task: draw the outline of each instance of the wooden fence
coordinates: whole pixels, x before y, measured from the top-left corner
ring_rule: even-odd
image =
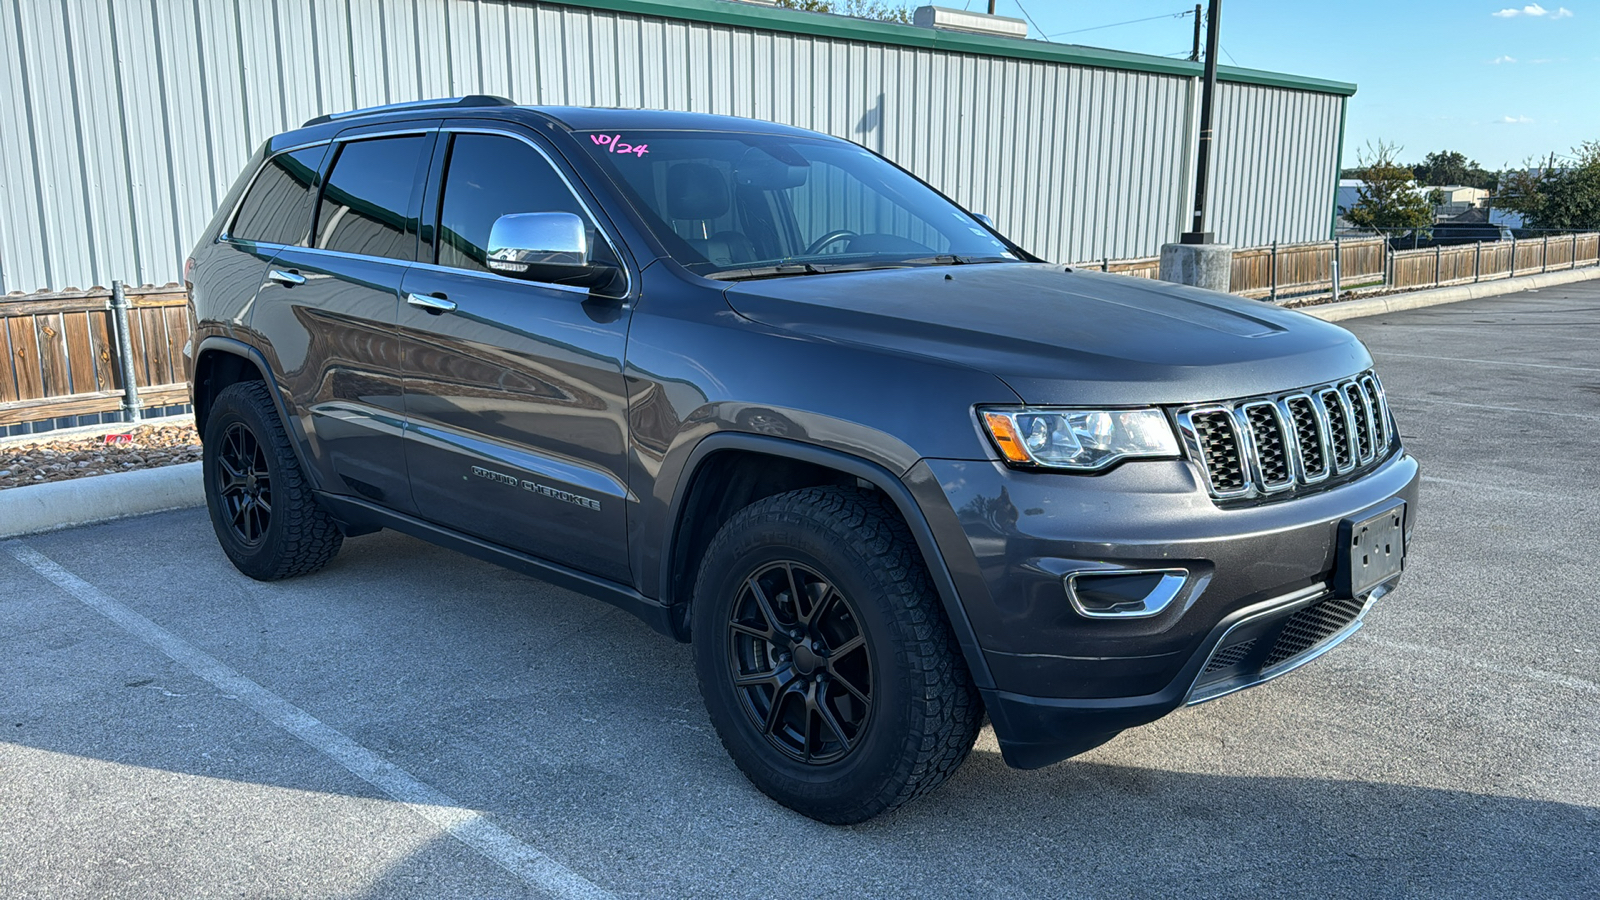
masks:
[[[1546,236],[1542,238],[1397,251],[1392,253],[1387,285],[1401,290],[1482,281],[1600,264],[1600,233]]]
[[[1590,232],[1529,239],[1396,251],[1391,251],[1382,237],[1246,248],[1234,250],[1230,291],[1246,297],[1271,299],[1333,292],[1334,255],[1338,253],[1339,292],[1369,288],[1412,289],[1487,280],[1600,264],[1600,233]],[[1078,263],[1076,267],[1154,279],[1159,277],[1159,257]]]
[[[0,296],[0,347],[10,365],[0,365],[0,427],[69,417],[118,412],[125,396],[115,319],[109,306],[111,291],[101,288],[87,290]],[[188,404],[187,373],[182,350],[190,335],[184,288],[176,285],[127,289],[129,340],[138,395],[145,408]]]

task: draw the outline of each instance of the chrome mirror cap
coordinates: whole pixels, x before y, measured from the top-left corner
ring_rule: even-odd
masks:
[[[537,212],[505,215],[498,218],[492,226],[487,246],[486,265],[491,271],[512,277],[531,277],[538,273],[542,278],[554,267],[571,267],[574,272],[584,270],[590,263],[587,230],[582,219],[575,214],[560,212]]]

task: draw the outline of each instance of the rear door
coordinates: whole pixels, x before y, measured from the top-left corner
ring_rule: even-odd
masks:
[[[419,304],[401,303],[399,317],[405,370],[406,454],[418,514],[439,524],[612,580],[627,581],[626,393],[621,369],[630,313],[624,285],[606,297],[581,288],[513,279],[489,272],[484,263],[488,235],[495,218],[511,213],[570,212],[585,218],[596,255],[616,262],[617,254],[573,180],[531,133],[466,126],[456,131],[446,124],[430,184],[432,212],[424,214],[434,238],[434,256],[408,270],[401,292]],[[431,300],[454,305],[448,312],[429,307]]]
[[[360,496],[403,512],[413,512],[401,437],[404,417],[396,317],[403,275],[417,257],[419,208],[438,121],[361,127],[342,132],[332,146],[308,245],[284,247],[271,264],[252,323],[274,356],[287,405],[301,426],[325,489]]]

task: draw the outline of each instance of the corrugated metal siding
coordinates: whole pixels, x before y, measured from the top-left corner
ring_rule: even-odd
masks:
[[[1304,242],[1328,239],[1336,188],[1342,99],[1338,96],[1222,82],[1218,89],[1214,122],[1217,139],[1216,165],[1212,178],[1213,229],[1220,240],[1240,247],[1280,242]]]
[[[0,0],[0,291],[176,280],[186,253],[255,145],[320,113],[368,105],[479,92],[506,95],[527,103],[669,108],[757,117],[825,131],[883,152],[970,208],[991,215],[1002,230],[1043,257],[1065,261],[1150,255],[1186,225],[1195,81],[1187,77],[973,55],[507,0]],[[1219,167],[1213,184],[1218,232],[1239,244],[1323,238],[1328,227],[1337,158],[1338,96],[1225,83],[1219,105]]]

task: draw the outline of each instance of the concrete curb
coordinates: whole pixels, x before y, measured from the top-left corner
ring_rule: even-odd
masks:
[[[184,464],[80,478],[0,490],[0,539],[90,524],[130,516],[205,505],[201,462]]]
[[[1296,310],[1326,321],[1334,321],[1421,308],[1591,280],[1600,279],[1600,266],[1587,266],[1582,268],[1420,291],[1394,294],[1300,308]]]

